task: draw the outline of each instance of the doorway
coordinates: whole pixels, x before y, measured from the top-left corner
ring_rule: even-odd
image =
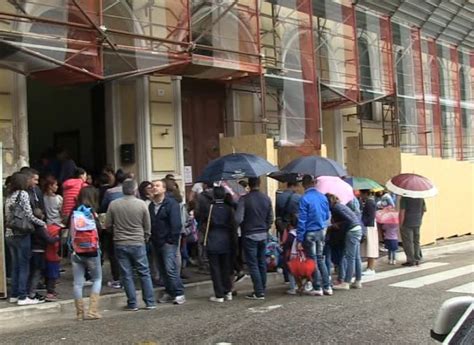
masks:
[[[44,158],[53,156],[56,149],[65,149],[78,166],[93,174],[98,173],[106,163],[105,114],[105,101],[104,86],[100,84],[77,85],[64,87],[52,86],[36,80],[28,80],[27,87],[28,131],[30,160],[31,166],[39,168]]]
[[[226,97],[225,86],[216,82],[187,78],[183,78],[181,91],[183,134],[184,166],[192,166],[193,181],[199,176],[208,162],[220,156],[219,147],[219,134],[224,132],[225,101]]]

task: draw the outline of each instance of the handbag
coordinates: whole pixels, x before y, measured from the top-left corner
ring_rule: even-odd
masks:
[[[7,222],[7,227],[10,228],[15,236],[21,236],[30,234],[34,232],[35,228],[33,223],[27,218],[26,213],[19,203],[20,193],[19,193],[14,203],[11,207],[10,211],[10,216]]]

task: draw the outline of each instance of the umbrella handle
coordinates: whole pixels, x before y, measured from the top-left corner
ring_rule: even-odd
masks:
[[[207,243],[209,230],[211,219],[212,212],[213,208],[213,204],[211,204],[207,223],[206,228],[206,230],[204,240],[204,246],[207,246]]]

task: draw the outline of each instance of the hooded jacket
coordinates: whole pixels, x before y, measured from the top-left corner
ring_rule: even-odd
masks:
[[[72,211],[76,205],[77,198],[79,194],[81,189],[88,184],[79,178],[72,178],[65,181],[62,186],[63,190],[63,198],[62,213],[63,217],[69,217]]]

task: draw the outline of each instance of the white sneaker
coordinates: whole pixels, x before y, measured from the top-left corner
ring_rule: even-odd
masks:
[[[16,297],[10,297],[8,301],[10,303],[16,303],[18,302],[18,298]]]
[[[227,301],[232,301],[233,299],[232,292],[227,293],[224,297],[224,300]]]
[[[317,290],[309,290],[311,291],[306,290],[303,292],[305,295],[316,296],[323,296],[323,290],[321,289]]]
[[[296,289],[290,289],[286,291],[286,294],[291,295],[296,295],[297,293]]]
[[[375,270],[367,269],[363,272],[362,271],[362,275],[367,276],[372,276],[376,274]]]
[[[353,282],[350,286],[350,288],[356,289],[360,289],[362,288],[362,284],[361,281],[357,281]]]
[[[350,288],[350,287],[349,283],[345,282],[339,284],[337,284],[333,286],[333,289],[336,290],[349,290]]]
[[[309,281],[305,284],[304,289],[304,291],[310,292],[308,291],[313,291],[313,285],[311,281]]]
[[[210,303],[211,302],[223,303],[224,302],[224,298],[220,298],[213,296],[212,295],[209,299]]]
[[[161,303],[170,303],[174,301],[174,298],[168,294],[166,293],[164,293],[161,298],[159,298],[158,302]]]
[[[183,295],[179,296],[176,296],[173,302],[174,304],[181,305],[185,303],[186,301],[185,296]]]
[[[325,295],[332,296],[333,294],[333,290],[331,287],[327,289],[323,289],[323,294]]]
[[[28,305],[33,305],[41,303],[39,300],[35,299],[31,299],[27,297],[27,298],[20,300],[17,301],[17,305],[21,306]]]

